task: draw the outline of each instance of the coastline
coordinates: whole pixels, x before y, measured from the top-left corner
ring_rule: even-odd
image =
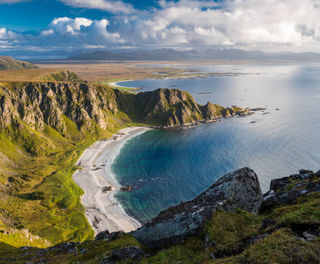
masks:
[[[113,82],[109,82],[108,85],[118,88],[127,88],[123,86],[121,86],[117,83],[129,81],[134,81],[131,79],[129,80],[124,80]],[[132,89],[135,89],[133,86]]]
[[[127,214],[114,196],[120,190],[121,186],[117,181],[112,173],[111,168],[112,163],[119,153],[126,141],[151,129],[144,127],[129,127],[119,131],[115,134],[110,139],[102,141],[98,141],[93,145],[84,151],[76,165],[82,168],[74,173],[72,177],[75,182],[85,193],[81,198],[81,202],[85,209],[85,214],[96,235],[101,232],[107,230],[110,232],[115,232],[119,231],[128,232],[135,230],[141,226],[140,222]],[[105,193],[102,191],[102,187],[110,186],[112,190]]]
[[[134,81],[131,79],[129,80],[122,80],[114,82],[110,82],[108,83],[109,87],[113,88],[114,89],[120,89],[129,91],[134,92],[140,91],[141,89],[142,88],[127,87],[119,85],[118,83],[123,82],[130,81]]]

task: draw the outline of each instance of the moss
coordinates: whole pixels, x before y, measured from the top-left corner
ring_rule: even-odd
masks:
[[[206,226],[204,232],[209,235],[209,239],[212,244],[212,252],[219,255],[230,254],[241,251],[245,246],[248,242],[247,239],[252,236],[258,234],[258,230],[261,225],[261,217],[251,213],[242,210],[238,210],[234,212],[221,211],[214,213],[210,222]]]
[[[258,242],[248,249],[244,251],[239,259],[241,263],[254,263],[258,264],[273,263],[283,264],[298,263],[304,264],[320,263],[320,247],[319,243],[312,243],[303,241],[296,239],[290,231],[286,229],[280,229],[268,237]],[[220,264],[225,262],[216,262]]]
[[[163,250],[151,257],[143,259],[140,263],[147,264],[145,263],[166,264],[170,264],[179,263],[190,264],[203,263],[209,260],[209,253],[203,249],[203,243],[198,237],[194,237],[190,239],[184,244],[175,246],[168,249]]]
[[[307,223],[320,224],[320,193],[311,193],[299,199],[297,204],[291,205],[280,206],[274,209],[270,215],[277,222],[276,226],[282,226],[289,227],[293,224],[303,224]]]

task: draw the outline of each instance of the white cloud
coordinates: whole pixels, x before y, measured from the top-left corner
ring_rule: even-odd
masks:
[[[135,10],[134,9],[130,4],[126,4],[121,1],[99,0],[59,0],[61,1],[65,4],[73,7],[84,8],[94,9],[98,9],[115,13],[122,13],[127,14],[131,13]]]
[[[143,48],[148,47],[159,48],[168,46],[179,48],[211,48],[218,47],[256,49],[271,51],[289,50],[296,51],[320,51],[320,0],[226,0],[220,3],[209,1],[181,0],[177,2],[161,0],[159,8],[137,13],[131,13],[135,8],[120,1],[94,0],[60,0],[69,5],[86,8],[93,8],[122,13],[121,16],[113,16],[111,21],[105,19],[95,20],[80,17],[76,18],[61,17],[54,19],[39,35],[18,34],[4,28],[0,29],[0,40],[10,40],[5,46],[37,47],[52,49],[80,50],[81,49],[133,47]]]
[[[14,40],[19,37],[18,36],[16,33],[15,33],[6,29],[7,28],[0,28],[0,40]]]
[[[66,17],[62,17],[60,18],[56,18],[51,22],[50,26],[52,31],[61,34],[69,33],[73,35],[79,34],[81,31],[81,27],[86,28],[86,27],[90,27],[94,22],[92,20],[84,18],[77,18],[73,19]]]
[[[221,46],[225,45],[249,48],[256,48],[267,49],[271,46],[274,48],[285,48],[289,49],[306,48],[317,48],[319,51],[320,29],[320,21],[319,17],[320,9],[318,0],[227,0],[219,4],[207,1],[200,1],[182,0],[178,2],[165,1],[160,1],[161,9],[155,11],[146,19],[138,24],[137,29],[137,35],[140,32],[141,39],[150,42],[168,44],[174,44],[174,40],[169,32],[176,28],[184,29],[178,33],[179,37],[176,42],[177,45],[181,44],[181,39],[184,39],[183,43],[191,47],[200,45],[204,46],[213,45]]]
[[[118,32],[109,32],[109,21],[105,19],[99,20],[92,20],[85,18],[73,18],[63,17],[54,19],[49,25],[48,28],[42,31],[38,34],[20,34],[10,31],[5,28],[0,28],[0,48],[4,51],[12,51],[22,53],[28,53],[29,51],[36,52],[49,52],[53,53],[58,50],[72,51],[84,49],[88,48],[92,49],[97,48],[103,49],[101,48],[117,47],[120,45],[125,44],[126,40],[123,39]]]
[[[39,39],[39,37],[42,37],[42,41],[49,44],[59,43],[68,47],[78,49],[89,46],[102,46],[115,45],[119,44],[126,42],[120,37],[119,33],[113,33],[108,31],[109,21],[105,19],[99,20],[92,20],[85,18],[78,17],[73,19],[66,17],[56,18],[50,23],[49,28],[41,32],[39,36],[35,37],[35,40]]]

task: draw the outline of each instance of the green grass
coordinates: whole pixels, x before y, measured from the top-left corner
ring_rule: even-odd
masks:
[[[241,210],[236,211],[238,212],[230,212],[220,211],[213,214],[211,221],[207,224],[204,231],[208,236],[209,239],[212,244],[212,253],[222,255],[226,252],[236,252],[240,251],[245,244],[246,240],[253,236],[258,234],[260,232],[257,231],[261,225],[261,217],[251,213]]]
[[[74,73],[69,71],[60,71],[62,72],[58,72],[50,73],[42,77],[42,80],[46,81],[55,82],[79,82],[83,81]]]
[[[0,219],[5,219],[4,230],[12,229],[16,230],[27,229],[32,234],[49,241],[49,243],[54,244],[64,241],[75,241],[82,242],[88,239],[92,239],[94,233],[85,216],[83,207],[79,199],[84,192],[72,181],[72,176],[77,168],[75,164],[84,150],[97,140],[107,138],[128,123],[121,121],[126,115],[119,112],[111,117],[109,121],[110,125],[107,130],[102,130],[97,127],[89,131],[81,131],[75,123],[65,116],[62,117],[66,128],[64,134],[48,126],[36,131],[20,120],[23,129],[14,126],[10,126],[0,132],[0,179],[3,184],[9,184],[9,188],[0,195]],[[14,243],[10,242],[10,236],[0,233],[0,240],[14,246],[21,246],[28,245],[23,239],[19,239]]]
[[[306,242],[295,238],[293,234],[289,230],[285,229],[281,229],[276,231],[271,235],[264,239],[258,242],[246,250],[241,254],[239,256],[222,259],[215,262],[215,263],[220,264],[233,264],[244,263],[267,264],[290,264],[294,263],[305,264],[315,264],[320,262],[320,257],[319,253],[320,249],[319,241],[315,242]]]
[[[135,246],[144,250],[149,256],[139,260],[125,259],[119,262],[125,264],[139,263],[148,264],[197,264],[201,263],[234,264],[244,263],[267,264],[291,264],[295,263],[308,264],[320,263],[320,242],[319,238],[311,242],[299,240],[291,229],[292,220],[282,222],[283,219],[291,219],[293,215],[298,216],[296,223],[312,223],[319,220],[318,214],[320,210],[319,195],[314,193],[301,198],[297,205],[281,206],[261,215],[257,215],[241,210],[237,210],[233,212],[219,211],[214,213],[210,221],[197,234],[187,239],[184,243],[161,250],[151,250],[142,246],[129,234],[111,242],[99,241],[86,241],[78,246],[78,251],[83,248],[87,251],[83,254],[49,250],[42,256],[36,256],[37,249],[29,249],[26,254],[22,254],[20,249],[11,248],[6,245],[6,250],[1,252],[3,247],[0,243],[0,254],[5,257],[16,258],[15,263],[24,263],[33,256],[33,261],[38,261],[43,258],[48,259],[50,263],[74,263],[78,261],[82,263],[98,263],[102,259],[110,256],[113,249]],[[262,222],[263,218],[273,218],[277,223],[271,228],[262,229]],[[249,244],[249,238],[263,234],[268,234],[265,238],[260,239],[253,244]],[[81,219],[81,215],[76,215],[69,220],[78,226]],[[210,258],[212,254],[219,258],[214,261]],[[312,216],[308,215],[313,210]]]
[[[83,242],[79,247],[87,250],[85,254],[53,251],[46,251],[43,256],[52,263],[73,263],[77,261],[88,263],[96,263],[101,259],[109,255],[112,249],[130,246],[142,247],[130,234],[111,242],[92,241],[94,233],[85,216],[80,200],[83,191],[72,181],[72,176],[77,168],[75,164],[85,149],[97,140],[107,138],[126,125],[140,125],[131,121],[143,122],[142,109],[135,105],[135,95],[125,92],[119,94],[120,108],[115,108],[115,96],[117,92],[97,84],[94,88],[106,97],[111,98],[108,102],[109,108],[103,109],[108,126],[106,130],[102,130],[93,119],[81,124],[74,122],[66,116],[62,116],[63,129],[54,129],[46,125],[42,128],[34,129],[19,119],[13,124],[1,129],[0,136],[0,257],[16,258],[15,263],[25,263],[28,258],[35,257],[34,261],[40,261],[41,256],[37,256],[37,248],[26,250],[16,248],[24,246],[44,247],[66,241]],[[189,238],[182,244],[159,251],[144,249],[151,255],[139,261],[143,263],[212,263],[210,253],[220,258],[215,263],[292,263],[295,258],[302,261],[297,263],[319,263],[319,240],[308,242],[296,239],[292,228],[292,224],[320,224],[320,194],[309,194],[299,199],[298,204],[279,206],[258,216],[239,209],[233,212],[219,211],[213,214],[211,219],[196,235]],[[159,122],[178,113],[182,103],[171,105],[164,99],[163,106],[168,112],[156,113],[151,118],[153,123]],[[252,245],[248,242],[252,237],[266,234],[270,235]],[[276,222],[266,228],[261,227],[264,218],[272,218]],[[190,109],[195,106],[188,94],[183,94],[188,98],[184,102]],[[211,111],[221,114],[224,108],[211,104]],[[16,93],[14,84],[9,84],[7,88]],[[198,116],[185,116],[185,120],[192,120]],[[153,113],[153,107],[148,105],[145,110]],[[122,263],[137,263],[131,260],[123,260]],[[19,88],[25,84],[16,84]]]
[[[320,193],[311,193],[299,199],[297,204],[291,205],[280,206],[274,209],[270,215],[274,219],[277,221],[277,226],[281,227],[282,226],[289,226],[293,224],[303,224],[307,223],[320,224]]]

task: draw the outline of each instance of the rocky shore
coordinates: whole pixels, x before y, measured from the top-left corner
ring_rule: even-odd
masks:
[[[169,245],[182,243],[188,235],[195,234],[212,215],[212,213],[218,210],[234,210],[238,208],[248,211],[256,213],[263,200],[258,178],[254,171],[248,168],[244,168],[226,175],[221,178],[206,191],[191,201],[182,203],[163,211],[155,218],[133,233],[134,237],[143,244],[153,248],[157,248],[168,247]]]
[[[270,190],[262,196],[258,178],[254,171],[248,168],[243,168],[222,177],[204,192],[192,200],[169,208],[163,211],[155,218],[131,234],[104,231],[98,234],[95,240],[82,243],[62,243],[46,249],[39,249],[24,247],[0,257],[0,261],[19,263],[85,263],[88,259],[93,263],[211,263],[223,264],[252,263],[317,264],[320,260],[320,214],[320,171],[300,170],[300,172],[291,176],[273,180],[270,185]],[[137,238],[138,242],[133,237]]]

